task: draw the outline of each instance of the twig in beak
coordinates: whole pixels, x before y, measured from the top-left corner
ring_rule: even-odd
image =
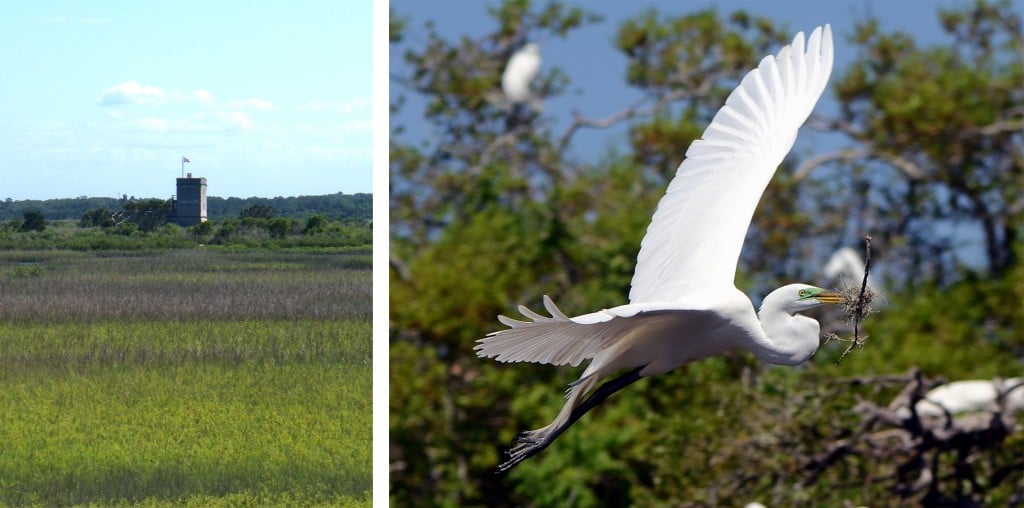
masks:
[[[861,337],[859,331],[859,323],[865,316],[871,312],[870,303],[874,296],[873,292],[869,289],[867,284],[871,262],[871,236],[865,236],[865,262],[862,283],[855,300],[849,290],[842,291],[844,298],[844,315],[852,316],[854,327],[854,337],[847,348],[836,361],[836,366],[852,351],[855,346],[862,348],[867,336]],[[829,339],[838,337],[833,334]]]

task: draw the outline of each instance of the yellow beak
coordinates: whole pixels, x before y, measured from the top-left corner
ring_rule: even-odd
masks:
[[[828,291],[818,293],[815,297],[818,301],[824,304],[836,304],[842,302],[842,298],[839,293]]]

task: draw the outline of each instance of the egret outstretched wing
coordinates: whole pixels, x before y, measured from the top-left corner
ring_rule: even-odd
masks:
[[[831,70],[833,55],[831,32],[827,25],[812,32],[805,49],[803,33],[776,55],[764,58],[756,69],[746,75],[700,139],[693,142],[653,217],[641,247],[628,304],[574,317],[565,316],[546,295],[543,303],[550,317],[519,307],[526,321],[499,318],[509,328],[491,333],[474,347],[479,356],[509,362],[521,361],[575,366],[585,359],[593,359],[579,379],[570,385],[562,410],[547,426],[522,433],[498,470],[506,471],[542,450],[578,419],[612,395],[644,377],[665,373],[677,367],[733,349],[747,350],[771,364],[798,365],[809,359],[819,347],[820,324],[801,312],[840,301],[840,295],[807,284],[788,284],[766,295],[757,314],[748,297],[734,287],[733,279],[744,237],[759,198],[824,90]],[[621,369],[632,370],[612,378]]]
[[[503,362],[530,362],[557,365],[578,365],[583,361],[589,359],[615,341],[619,341],[630,334],[642,332],[648,327],[661,325],[659,318],[667,312],[674,314],[674,321],[701,318],[706,311],[681,309],[678,304],[670,302],[657,302],[640,305],[625,305],[571,318],[562,313],[546,294],[542,301],[551,317],[543,316],[523,306],[518,309],[530,321],[522,321],[499,315],[499,321],[510,328],[491,333],[474,347],[480,357],[490,357]]]
[[[629,297],[631,302],[674,301],[697,288],[732,287],[742,245],[754,211],[763,192],[777,168],[794,143],[798,129],[806,120],[826,86],[833,62],[832,30],[827,26],[813,30],[805,49],[803,32],[798,33],[790,46],[783,47],[776,56],[766,56],[756,69],[749,72],[728,98],[700,139],[692,143],[659,205],[642,243]]]

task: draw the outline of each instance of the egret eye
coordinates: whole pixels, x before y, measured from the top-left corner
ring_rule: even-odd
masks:
[[[804,300],[815,297],[822,291],[816,288],[805,288],[798,291],[798,300]]]

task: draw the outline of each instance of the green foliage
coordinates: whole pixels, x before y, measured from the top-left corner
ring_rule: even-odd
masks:
[[[261,204],[256,204],[246,208],[239,213],[239,219],[252,218],[258,218],[269,219],[273,217],[275,213],[273,207],[268,206]]]
[[[78,220],[87,212],[100,208],[104,208],[112,210],[120,209],[122,203],[128,200],[126,195],[123,201],[116,198],[89,198],[84,197],[42,200],[15,200],[8,198],[0,202],[0,220],[9,220],[20,217],[25,211],[36,210],[41,212],[52,220]]]
[[[272,238],[283,239],[287,233],[293,229],[293,221],[288,218],[276,218],[276,219],[271,220],[267,228]]]
[[[0,225],[0,232],[6,232],[21,231],[23,222],[21,219],[12,219]]]
[[[266,198],[253,197],[243,198],[208,196],[207,201],[209,218],[220,219],[239,216],[243,210],[256,206],[272,208],[277,216],[296,218],[306,217],[316,212],[334,220],[370,220],[372,216],[372,195],[368,193],[359,193],[351,194],[337,193],[328,195]],[[38,210],[51,220],[80,220],[85,214],[93,212],[98,209],[119,210],[130,201],[138,201],[134,196],[130,198],[126,195],[121,198],[94,198],[82,197],[67,199],[29,200],[13,200],[9,198],[0,202],[0,222],[22,217],[22,213],[29,210]]]
[[[312,216],[307,219],[303,233],[309,235],[322,233],[325,231],[327,224],[327,220],[322,216],[317,214]]]
[[[764,366],[742,352],[704,361],[641,382],[584,417],[545,451],[504,476],[492,472],[516,432],[545,425],[563,405],[559,391],[582,370],[523,364],[507,365],[474,357],[474,341],[501,327],[493,316],[512,313],[517,303],[535,307],[547,293],[570,315],[624,303],[641,237],[678,162],[746,70],[793,33],[740,11],[726,16],[711,10],[670,18],[651,10],[621,23],[614,45],[628,58],[624,80],[648,97],[644,107],[623,105],[631,139],[627,153],[607,153],[598,164],[573,160],[570,149],[583,121],[557,133],[542,112],[503,109],[497,95],[503,63],[521,41],[568,36],[597,18],[557,2],[506,1],[492,8],[493,28],[479,39],[441,35],[429,23],[412,37],[417,23],[392,11],[391,40],[411,72],[394,78],[399,91],[392,110],[406,108],[404,94],[420,95],[432,139],[406,140],[403,126],[393,119],[391,144],[390,409],[391,502],[403,506],[607,506],[734,506],[757,500],[770,506],[881,505],[922,502],[925,493],[897,494],[894,482],[900,461],[852,455],[818,470],[815,461],[850,438],[861,426],[858,402],[887,405],[903,386],[854,380],[903,375],[913,367],[950,380],[1015,375],[1024,356],[1022,300],[1021,235],[1019,107],[1021,97],[1019,17],[1003,2],[982,2],[939,16],[953,42],[920,49],[906,36],[879,33],[878,24],[868,19],[850,44],[857,59],[833,75],[842,118],[813,120],[814,127],[843,135],[858,149],[811,160],[796,152],[783,164],[758,207],[739,266],[738,285],[756,298],[779,284],[818,277],[825,255],[870,231],[876,239],[876,266],[892,266],[884,309],[862,323],[869,342],[837,365],[840,344],[826,344],[811,363],[796,369]],[[958,501],[999,506],[1020,493],[1019,459],[1006,449],[967,450],[977,471],[1008,470],[1007,476]],[[952,251],[949,220],[974,223],[985,239],[986,270],[968,270]],[[547,63],[534,85],[543,99],[563,95],[570,78]],[[960,479],[953,474],[938,479],[938,490],[953,494]],[[924,179],[906,175],[906,160],[928,170]],[[837,327],[839,315],[817,315],[827,327]],[[1019,450],[1024,440],[1019,432],[1003,443]],[[943,171],[948,156],[958,167]]]
[[[99,207],[86,212],[82,216],[79,222],[79,227],[110,227],[115,225],[115,222],[113,218],[113,212],[104,207]]]
[[[110,227],[81,227],[71,228],[69,222],[54,222],[42,232],[21,232],[20,221],[10,227],[0,227],[0,250],[11,249],[131,250],[181,248],[192,248],[198,244],[211,242],[219,245],[255,248],[309,248],[328,249],[369,245],[372,241],[371,225],[362,221],[354,222],[325,221],[319,234],[314,235],[302,234],[301,224],[288,218],[264,219],[247,218],[242,220],[230,219],[220,222],[206,221],[186,229],[173,224],[152,225],[152,230],[143,231],[133,221],[127,220]]]
[[[189,233],[195,237],[197,241],[202,241],[208,237],[213,231],[213,223],[209,221],[203,221],[188,228]]]
[[[109,233],[123,236],[130,237],[134,235],[139,232],[139,227],[133,222],[125,221],[110,229]]]
[[[345,194],[340,192],[335,194],[308,196],[264,198],[255,197],[245,198],[224,198],[213,196],[208,197],[207,202],[208,215],[212,220],[230,217],[240,217],[243,210],[255,207],[265,207],[273,210],[274,216],[297,219],[307,217],[314,214],[320,214],[330,219],[340,221],[366,221],[372,219],[372,195],[368,193]]]
[[[42,213],[36,210],[26,211],[23,215],[21,230],[26,232],[31,231],[35,231],[39,232],[44,230],[46,226],[46,222]]]
[[[888,302],[879,314],[866,319],[864,324],[869,344],[840,364],[840,371],[878,373],[907,370],[916,365],[927,375],[942,376],[952,380],[1019,375],[1024,348],[1024,337],[1020,333],[1024,324],[1024,315],[1018,302],[1024,301],[1024,265],[1018,263],[1008,269],[1004,278],[985,278],[970,273],[957,283],[944,287],[929,284],[888,297]],[[951,352],[955,352],[956,361],[951,361]]]
[[[171,200],[149,199],[146,200],[133,200],[128,202],[123,205],[122,209],[131,222],[135,224],[139,230],[147,232],[152,231],[166,224],[171,216]]]
[[[838,76],[836,91],[842,107],[842,118],[835,126],[880,161],[898,171],[905,184],[876,194],[877,198],[867,205],[883,211],[882,226],[891,232],[888,241],[899,249],[908,273],[917,274],[929,267],[932,278],[940,279],[957,268],[957,257],[942,254],[958,241],[941,227],[951,222],[974,224],[984,239],[986,267],[998,273],[1012,264],[1014,239],[1021,238],[1024,210],[1019,204],[1019,186],[1024,177],[1024,124],[1019,107],[1024,97],[1024,66],[1020,11],[1007,0],[994,2],[978,1],[973,7],[939,12],[940,23],[953,40],[952,44],[921,49],[904,33],[881,33],[877,19],[859,23],[853,39],[861,48],[860,58]],[[872,185],[867,174],[858,185]]]

